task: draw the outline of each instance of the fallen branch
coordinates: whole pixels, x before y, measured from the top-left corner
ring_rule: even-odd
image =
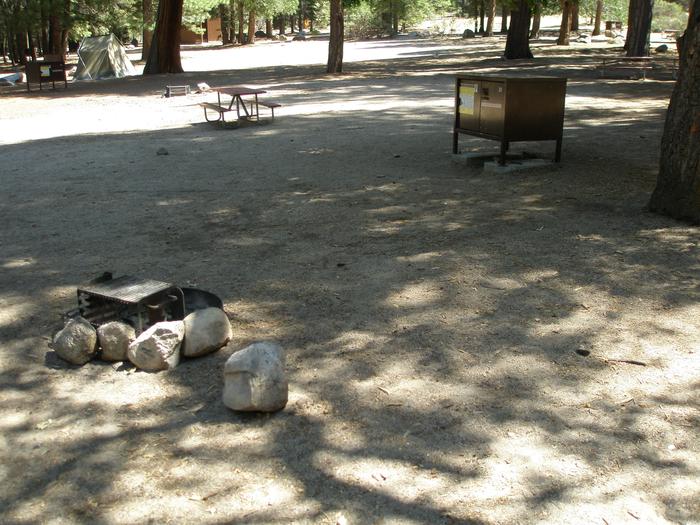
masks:
[[[609,362],[624,363],[631,364],[639,366],[647,366],[647,364],[643,362],[634,360],[620,359],[609,359],[605,358],[604,361]]]

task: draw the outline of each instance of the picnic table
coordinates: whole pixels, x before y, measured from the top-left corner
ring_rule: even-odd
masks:
[[[673,79],[677,79],[678,65],[678,60],[673,57],[653,57],[649,56],[641,57],[634,57],[619,56],[615,57],[607,57],[602,59],[602,63],[597,68],[601,77],[605,77],[609,73],[615,70],[619,70],[635,72],[640,80],[646,80],[647,71],[658,70],[666,70],[670,72]]]
[[[241,119],[241,111],[247,119],[259,119],[259,108],[260,102],[257,96],[267,92],[261,89],[243,86],[225,86],[211,89],[217,93],[217,104],[203,102],[201,105],[204,109],[205,115],[205,119],[209,122],[225,121],[224,116],[226,112],[234,111],[234,102],[237,119]],[[208,117],[208,110],[218,113],[218,117],[213,120]],[[228,105],[222,103],[222,95],[230,97]],[[246,101],[242,97],[254,97],[250,102],[250,108],[246,105]]]

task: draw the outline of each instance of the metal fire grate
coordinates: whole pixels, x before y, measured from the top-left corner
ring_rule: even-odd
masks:
[[[184,318],[185,312],[184,294],[180,288],[168,283],[131,276],[123,276],[114,278],[107,272],[103,277],[77,290],[78,302],[78,313],[94,325],[98,325],[112,321],[123,321],[132,325],[138,334],[157,322]]]

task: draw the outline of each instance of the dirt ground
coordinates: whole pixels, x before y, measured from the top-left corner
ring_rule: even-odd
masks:
[[[186,74],[70,84],[68,88],[26,94],[22,87],[3,88],[0,100],[0,506],[2,523],[395,523],[552,524],[700,523],[700,330],[698,229],[644,211],[655,182],[664,115],[673,83],[668,75],[652,74],[650,80],[599,79],[594,68],[601,56],[620,52],[605,43],[558,48],[546,39],[535,45],[535,61],[502,62],[503,38],[483,39],[410,39],[347,44],[346,74],[330,78],[322,73],[326,42],[263,43],[252,49],[190,49],[183,53]],[[151,374],[96,361],[81,368],[66,365],[46,346],[66,311],[74,307],[76,287],[106,270],[201,287],[222,297],[235,334],[230,346],[208,357],[186,361],[173,371]],[[562,164],[527,172],[500,174],[455,162],[451,152],[454,74],[459,71],[503,72],[517,69],[569,77]],[[240,415],[221,404],[223,363],[231,353],[256,340],[278,340],[287,351],[291,399],[286,409],[273,415]],[[274,122],[230,128],[204,123],[198,96],[160,98],[165,84],[259,85],[283,105]],[[497,144],[464,136],[461,150],[497,151]],[[513,145],[552,158],[552,142]]]

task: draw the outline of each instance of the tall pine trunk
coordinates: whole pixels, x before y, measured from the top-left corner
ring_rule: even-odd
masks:
[[[602,0],[597,0],[596,5],[596,9],[594,27],[592,34],[592,36],[597,36],[601,34],[602,13],[603,5]]]
[[[503,3],[501,7],[501,24],[500,33],[506,33],[508,30],[508,8],[506,3]]]
[[[559,35],[557,42],[557,45],[570,45],[570,30],[571,8],[571,4],[570,0],[559,0],[562,8],[562,16]]]
[[[571,5],[571,14],[570,31],[579,31],[579,0],[572,0]]]
[[[506,42],[505,55],[505,59],[514,59],[533,58],[529,45],[530,9],[528,0],[519,0],[514,10],[511,11],[511,20]]]
[[[478,32],[482,35],[485,31],[485,9],[484,0],[480,0],[478,3],[478,9],[479,27]]]
[[[486,32],[487,36],[493,36],[494,32],[494,28],[496,13],[496,0],[489,0],[488,7],[488,14]]]
[[[244,8],[243,0],[239,0],[237,4],[238,29],[238,44],[244,44],[244,27],[245,21],[243,8]]]
[[[254,44],[255,42],[256,20],[255,16],[255,12],[252,8],[249,12],[248,27],[248,37],[247,44]]]
[[[651,25],[654,0],[630,0],[629,8],[628,27],[626,42],[624,47],[627,51],[626,55],[630,57],[649,56]]]
[[[143,72],[145,74],[178,73],[183,72],[180,56],[180,45],[183,4],[183,0],[160,0],[158,8],[154,33],[148,59]]]
[[[143,25],[142,38],[142,60],[147,60],[149,55],[152,42],[153,34],[152,23],[153,25],[153,13],[152,0],[142,0]]]
[[[541,23],[541,12],[542,8],[541,1],[535,1],[533,16],[532,25],[530,32],[530,39],[538,39],[540,31]]]
[[[329,50],[327,68],[327,73],[338,73],[342,72],[343,60],[344,28],[344,17],[342,0],[331,0],[330,11],[330,31]]]
[[[690,8],[688,26],[685,33],[680,61],[679,75],[669,105],[661,146],[660,169],[656,186],[649,205],[651,210],[695,223],[700,223],[700,0],[692,0]]]

